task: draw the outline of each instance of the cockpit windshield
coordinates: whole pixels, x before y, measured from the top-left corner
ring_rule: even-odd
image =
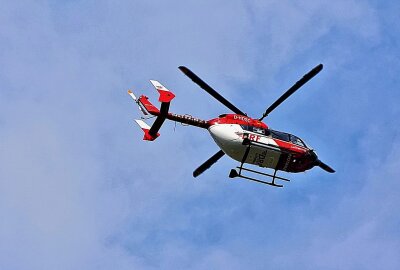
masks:
[[[305,143],[299,138],[297,136],[291,135],[290,136],[292,143],[293,143],[300,146],[305,147],[306,147]]]
[[[307,148],[306,144],[298,137],[294,135],[278,131],[272,130],[270,129],[271,134],[273,138],[278,139],[284,141],[291,142],[299,146]]]

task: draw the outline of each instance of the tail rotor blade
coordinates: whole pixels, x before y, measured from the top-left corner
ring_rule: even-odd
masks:
[[[266,111],[263,115],[259,120],[261,121],[262,120],[267,116],[277,107],[290,96],[301,87],[316,75],[323,69],[323,65],[319,64],[309,72],[306,74],[290,88],[279,98],[269,107],[268,107]]]
[[[224,152],[221,150],[220,150],[205,162],[196,169],[193,173],[193,177],[196,177],[203,173],[204,171],[208,169],[222,157],[224,156]]]
[[[184,66],[179,66],[179,69],[194,82],[198,85],[208,93],[224,105],[234,112],[241,115],[247,115],[239,109],[230,102],[227,100],[211,87],[201,79],[194,73],[191,70]]]

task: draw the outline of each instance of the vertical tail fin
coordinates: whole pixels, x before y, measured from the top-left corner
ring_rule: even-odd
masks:
[[[160,94],[159,101],[161,102],[165,102],[169,103],[175,96],[174,94],[165,87],[159,82],[155,80],[150,80],[151,83],[156,89],[159,93]]]
[[[150,134],[150,129],[151,129],[149,125],[143,121],[141,120],[135,120],[136,122],[142,130],[143,130],[144,134],[143,140],[153,141],[154,140],[161,134],[158,133],[154,134]]]

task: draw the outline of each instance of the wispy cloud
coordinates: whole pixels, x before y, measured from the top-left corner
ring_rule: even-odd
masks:
[[[48,1],[7,1],[0,12],[0,86],[0,216],[0,269],[147,269],[208,268],[351,269],[397,269],[399,265],[399,216],[395,210],[398,200],[398,116],[396,88],[398,84],[398,38],[391,33],[399,31],[392,12],[399,9],[396,2],[379,5],[363,1],[321,1],[317,3],[294,1],[161,2],[143,3],[137,0],[114,3],[103,1],[47,2]],[[171,109],[180,113],[190,113],[207,119],[226,110],[180,74],[176,67],[182,64],[189,66],[234,103],[255,116],[311,67],[321,61],[326,69],[301,92],[289,100],[268,120],[268,124],[297,133],[311,143],[339,172],[329,176],[316,169],[304,175],[291,175],[293,181],[282,190],[267,189],[250,183],[228,180],[227,171],[235,162],[224,158],[200,179],[192,180],[191,171],[218,149],[204,132],[166,123],[158,140],[152,143],[144,143],[132,121],[138,114],[124,91],[132,87],[156,101],[156,97],[146,79],[159,79],[178,94]]]

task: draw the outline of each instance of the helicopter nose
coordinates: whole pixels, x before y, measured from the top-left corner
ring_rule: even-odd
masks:
[[[317,166],[318,166],[322,169],[330,173],[334,173],[336,171],[329,166],[320,160],[317,155],[313,150],[310,150],[310,154],[313,161],[312,163],[312,167]]]
[[[317,159],[318,161],[318,157],[314,150],[310,149],[309,152],[310,158],[314,163]]]
[[[305,156],[303,160],[303,165],[305,170],[308,170],[314,167],[315,166],[317,166],[318,157],[316,153],[312,150],[310,149],[306,155]]]

